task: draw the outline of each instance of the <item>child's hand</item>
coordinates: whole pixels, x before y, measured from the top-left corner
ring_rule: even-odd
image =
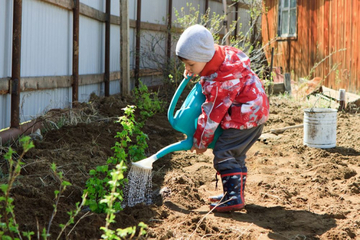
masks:
[[[198,148],[194,146],[193,145],[190,151],[193,152],[195,149],[196,153],[197,154],[203,154],[207,149],[208,148],[202,149]]]
[[[190,72],[185,69],[184,72],[183,76],[186,78],[189,76],[193,76],[193,73]]]

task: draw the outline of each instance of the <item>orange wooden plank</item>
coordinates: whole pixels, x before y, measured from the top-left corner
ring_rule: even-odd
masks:
[[[345,10],[344,0],[339,0],[339,4],[340,4],[338,11],[340,15],[340,23],[341,29],[340,27],[339,41],[340,45],[338,46],[338,50],[347,48],[346,47],[345,39],[346,29],[346,21],[345,14],[346,14]],[[341,63],[340,68],[340,75],[338,81],[340,81],[340,84],[338,84],[334,85],[334,89],[339,89],[339,85],[343,89],[347,83],[345,82],[347,81],[345,77],[344,76],[344,72],[346,68],[346,61],[345,57],[346,55],[346,51],[342,51],[338,53],[339,55],[339,62]]]
[[[315,1],[316,5],[315,8],[317,12],[317,16],[316,33],[317,34],[316,41],[316,57],[315,61],[316,63],[320,61],[324,58],[324,8],[324,0],[318,0],[320,1]],[[322,63],[316,68],[315,73],[316,76],[323,77],[323,73],[324,63]]]
[[[337,22],[338,22],[336,9],[337,11],[337,1],[330,1],[330,25],[329,23],[330,28],[329,43],[330,50],[329,55],[333,53],[335,51],[336,47],[336,30],[338,29]],[[329,81],[327,86],[330,88],[335,80],[335,73],[331,71],[336,61],[336,57],[337,56],[333,55],[329,57]]]
[[[312,56],[311,45],[313,44],[312,41],[312,36],[311,32],[312,32],[311,26],[312,28],[313,15],[313,11],[311,7],[312,3],[312,1],[306,1],[306,7],[308,14],[307,20],[306,23],[307,35],[307,40],[308,44],[304,46],[307,48],[308,61],[307,62],[307,68],[306,70],[308,75],[312,66],[313,66],[312,61]],[[312,76],[309,77],[313,77],[313,74]]]
[[[307,16],[306,0],[300,0],[298,4],[299,9],[298,24],[299,29],[298,33],[298,45],[297,45],[299,53],[299,58],[298,65],[295,70],[298,77],[304,77],[308,75],[308,60],[305,61],[305,59],[308,59],[308,54],[307,47],[308,45],[307,22],[308,17]]]
[[[354,1],[354,15],[352,25],[353,23],[353,32],[354,30],[353,37],[352,51],[353,55],[353,65],[352,76],[355,82],[354,90],[351,92],[358,94],[360,93],[360,50],[359,45],[360,37],[359,39],[360,29],[360,23],[359,25],[360,17],[360,2],[358,1]]]
[[[351,78],[351,65],[352,60],[351,56],[352,44],[351,39],[353,38],[352,33],[353,33],[351,24],[353,16],[353,0],[347,0],[345,6],[344,5],[345,11],[345,46],[347,50],[344,54],[345,69],[343,71],[343,77],[346,81],[345,86],[344,84],[345,89],[351,89],[353,84],[352,85]]]
[[[324,10],[323,14],[323,18],[324,28],[323,26],[324,31],[323,40],[323,57],[327,57],[329,53],[329,29],[330,25],[329,24],[331,15],[330,10],[330,5],[329,0],[325,0],[324,3],[323,8]],[[325,81],[324,84],[327,85],[329,81],[329,78],[327,77],[329,70],[329,59],[327,59],[324,61],[323,72],[323,77]]]

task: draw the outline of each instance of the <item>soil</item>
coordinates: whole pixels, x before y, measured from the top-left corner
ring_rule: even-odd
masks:
[[[248,176],[245,194],[246,206],[242,211],[227,213],[209,213],[208,196],[221,193],[221,186],[215,189],[215,171],[212,166],[212,151],[208,150],[201,156],[189,151],[173,152],[153,163],[153,205],[139,204],[134,207],[128,207],[116,214],[116,222],[110,226],[113,229],[137,226],[140,221],[148,225],[147,234],[143,239],[354,239],[360,238],[360,117],[359,113],[337,112],[336,147],[327,149],[314,148],[303,145],[303,128],[293,128],[276,135],[271,134],[270,130],[303,123],[305,103],[293,98],[271,96],[270,118],[266,125],[262,136],[249,151],[247,157]],[[106,163],[107,158],[113,155],[112,148],[117,140],[113,137],[121,130],[120,124],[113,121],[124,113],[122,108],[132,103],[130,99],[114,96],[103,98],[93,96],[91,102],[79,105],[70,110],[52,110],[45,116],[58,125],[62,121],[71,119],[72,125],[65,125],[58,129],[43,131],[43,140],[35,139],[35,148],[30,150],[25,156],[21,174],[11,191],[14,200],[16,220],[22,231],[32,231],[36,233],[35,240],[39,229],[47,228],[54,209],[55,200],[54,191],[59,189],[59,181],[49,167],[54,163],[72,185],[62,194],[57,208],[57,212],[51,223],[51,235],[48,239],[56,239],[59,233],[59,224],[65,224],[69,219],[67,212],[75,209],[75,204],[80,201],[90,170]],[[151,155],[169,144],[182,140],[186,137],[172,128],[167,120],[166,112],[161,112],[148,119],[143,130],[149,137],[147,155]],[[85,207],[75,219],[76,226],[72,223],[59,239],[100,239],[102,232],[99,228],[105,224],[105,214],[90,213]],[[7,163],[1,157],[1,183],[6,182]]]

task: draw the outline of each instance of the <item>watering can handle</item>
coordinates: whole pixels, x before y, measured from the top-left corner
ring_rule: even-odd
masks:
[[[187,76],[187,77],[183,79],[179,86],[178,87],[173,97],[169,106],[167,116],[169,121],[172,127],[173,126],[174,128],[174,114],[175,108],[179,99],[180,96],[187,84],[190,80],[193,77],[188,75]]]

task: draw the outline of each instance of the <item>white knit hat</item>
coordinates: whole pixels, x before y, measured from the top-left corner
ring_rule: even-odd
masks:
[[[187,28],[181,35],[177,43],[176,48],[176,55],[191,61],[202,62],[209,62],[212,58],[215,52],[214,41],[213,37],[210,31],[201,25],[197,24]]]

